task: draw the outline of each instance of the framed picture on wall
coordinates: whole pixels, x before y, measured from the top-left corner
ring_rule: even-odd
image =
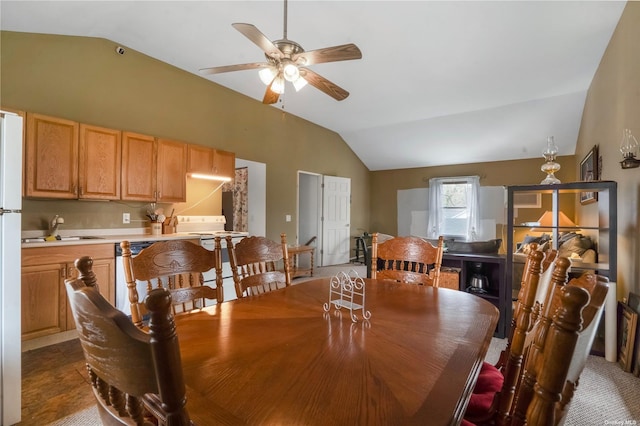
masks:
[[[580,180],[584,182],[599,180],[598,145],[594,146],[580,163]],[[586,204],[598,201],[597,200],[597,192],[582,192],[580,195],[580,200],[581,204]]]
[[[619,325],[618,329],[619,353],[618,360],[624,372],[631,372],[632,368],[632,362],[635,339],[638,314],[629,305],[619,302]]]
[[[636,325],[636,332],[634,338],[634,346],[632,364],[633,364],[632,371],[636,377],[640,377],[640,326]],[[628,303],[629,307],[637,314],[640,314],[640,295],[633,293],[629,293]]]

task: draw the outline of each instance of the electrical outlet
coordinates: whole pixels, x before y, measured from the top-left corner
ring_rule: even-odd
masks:
[[[130,213],[123,213],[122,223],[125,224],[129,224],[130,222]]]
[[[287,222],[291,222],[291,215],[287,214],[285,217],[285,221]]]

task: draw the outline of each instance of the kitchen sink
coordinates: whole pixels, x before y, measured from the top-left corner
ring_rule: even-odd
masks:
[[[104,239],[103,237],[91,236],[59,236],[55,239],[50,242],[63,241],[70,241],[87,240],[100,239]],[[23,238],[22,241],[24,243],[40,243],[48,241],[43,237],[31,237],[29,238]]]

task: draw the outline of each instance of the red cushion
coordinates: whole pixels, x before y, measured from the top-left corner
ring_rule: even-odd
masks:
[[[484,362],[481,368],[473,393],[498,392],[502,387],[504,381],[504,377],[500,371],[494,366],[486,362]]]
[[[465,413],[465,417],[472,418],[481,418],[486,416],[489,412],[496,392],[500,391],[504,382],[504,378],[501,372],[497,368],[490,364],[484,362],[480,371],[476,385],[469,401],[467,409]]]
[[[460,424],[460,426],[475,426],[475,424],[465,419],[463,419]]]
[[[492,404],[496,392],[487,392],[485,393],[472,393],[465,414],[465,418],[481,418],[486,417]]]

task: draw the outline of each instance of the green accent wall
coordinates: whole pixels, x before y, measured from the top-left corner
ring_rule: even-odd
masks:
[[[318,174],[350,177],[352,190],[351,229],[367,228],[369,221],[369,171],[337,133],[225,88],[206,79],[154,59],[127,47],[125,55],[119,55],[114,51],[119,42],[103,39],[2,31],[0,35],[1,62],[0,67],[0,103],[5,107],[44,114],[96,125],[135,132],[218,148],[236,153],[236,157],[266,164],[267,207],[266,220],[267,237],[278,241],[281,232],[287,233],[290,243],[296,240],[297,172],[301,170]],[[37,229],[55,214],[65,215],[65,228],[122,228],[122,211],[132,211],[132,218],[144,218],[145,204],[137,203],[24,200],[23,229]],[[341,113],[337,102],[334,110],[328,110],[326,114]],[[287,214],[294,216],[292,222],[284,222]],[[217,212],[200,213],[192,211],[188,214],[221,214]]]

